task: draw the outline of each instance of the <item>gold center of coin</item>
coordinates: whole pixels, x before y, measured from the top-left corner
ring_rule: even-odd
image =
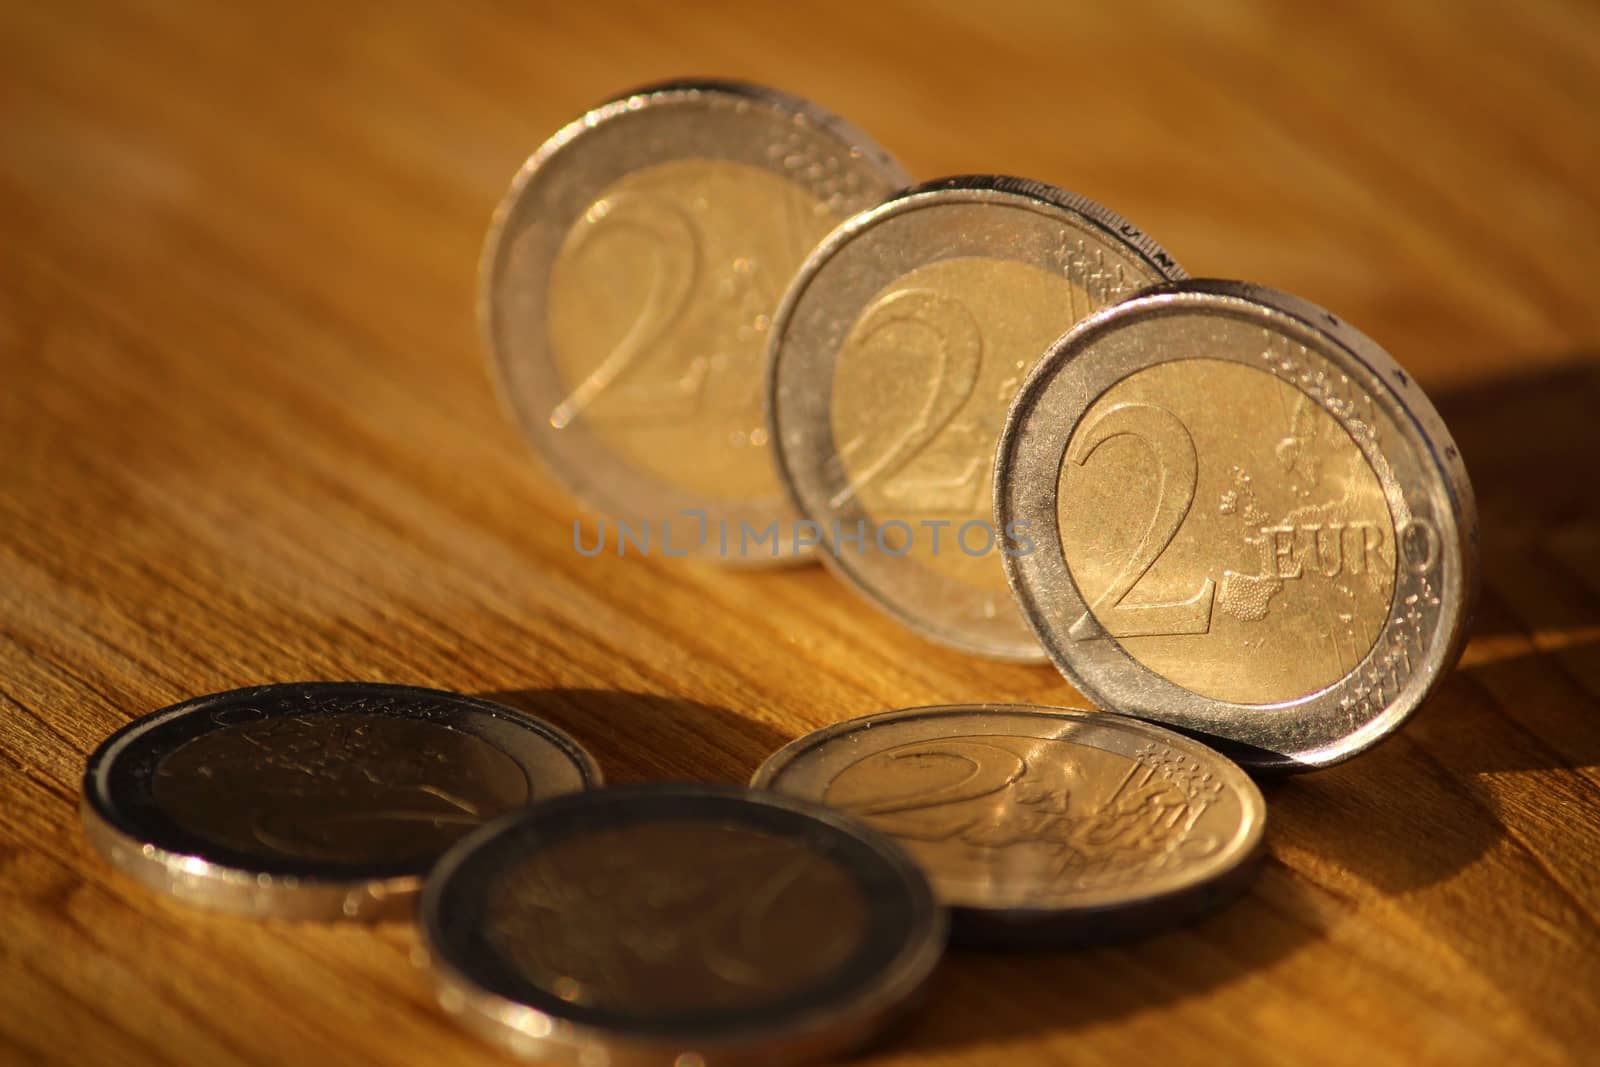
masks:
[[[1238,804],[1204,768],[1183,754],[1151,746],[1129,757],[1066,741],[996,734],[937,738],[900,745],[866,757],[845,768],[826,786],[823,802],[859,817],[900,840],[931,875],[945,898],[956,904],[1018,907],[1059,905],[1087,895],[1149,887],[1215,855],[1233,840],[1239,821]]]
[[[1140,663],[1184,688],[1213,699],[1252,705],[1303,699],[1343,678],[1372,648],[1390,609],[1395,577],[1394,527],[1381,484],[1351,436],[1312,398],[1265,370],[1227,361],[1195,359],[1161,363],[1123,379],[1098,399],[1075,428],[1062,464],[1058,511],[1062,548],[1072,576],[1095,619],[1080,619],[1069,635],[1074,641],[1113,637]]]
[[[486,819],[529,801],[529,784],[523,771],[509,756],[476,737],[427,721],[353,713],[275,718],[225,727],[188,742],[161,761],[153,782],[154,797],[161,810],[185,830],[214,843],[249,854],[355,863],[398,861],[437,854]]]
[[[1009,594],[993,534],[993,461],[1006,410],[1030,366],[1091,304],[1086,291],[1059,274],[1016,260],[965,257],[934,262],[909,272],[878,294],[856,321],[838,356],[833,386],[832,429],[853,496],[880,530],[885,547],[954,580],[995,593],[999,603],[1009,605]]]
[[[839,866],[803,842],[736,826],[664,820],[579,835],[557,841],[505,874],[491,893],[487,925],[489,943],[531,983],[572,1003],[638,1017],[748,1011],[802,990],[833,973],[859,945],[866,929],[866,905],[859,889]]]
[[[549,282],[549,337],[566,396],[547,416],[557,430],[581,417],[588,429],[631,464],[678,488],[717,498],[761,498],[778,494],[761,409],[764,352],[770,323],[787,285],[812,247],[840,220],[801,186],[754,165],[711,159],[687,159],[659,164],[627,175],[605,190],[566,235]]]

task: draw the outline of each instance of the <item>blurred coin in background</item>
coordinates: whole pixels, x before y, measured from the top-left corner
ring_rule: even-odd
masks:
[[[675,521],[669,534],[654,527],[655,550],[698,551],[736,562],[767,563],[796,554],[789,529],[751,547],[743,529],[761,533],[790,515],[775,478],[760,404],[764,357],[771,320],[788,283],[812,247],[839,222],[909,182],[899,165],[857,130],[810,103],[766,88],[708,81],[645,87],[599,106],[552,137],[520,170],[496,212],[481,264],[480,320],[501,392],[529,441],[573,494],[604,515],[639,525]]]
[[[782,478],[799,512],[817,525],[826,563],[873,604],[932,640],[993,658],[1043,662],[1040,646],[1013,602],[1000,561],[1003,551],[1028,549],[1030,532],[996,530],[993,521],[993,460],[1005,413],[1024,376],[1051,343],[1076,322],[1150,284],[1185,276],[1171,258],[1140,230],[1095,203],[1040,183],[998,177],[967,177],[928,182],[846,222],[811,256],[788,294],[772,332],[767,407]]]

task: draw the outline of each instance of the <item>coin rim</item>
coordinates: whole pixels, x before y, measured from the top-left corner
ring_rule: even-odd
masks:
[[[789,328],[805,293],[839,250],[883,222],[911,212],[953,204],[999,204],[1053,217],[1063,212],[1077,217],[1112,243],[1125,248],[1165,278],[1175,281],[1188,278],[1188,274],[1156,240],[1121,216],[1093,200],[1043,182],[1011,176],[972,174],[939,178],[915,185],[845,220],[819,244],[801,266],[774,315],[768,341],[763,408],[778,479],[793,510],[818,528],[821,544],[817,553],[831,573],[875,608],[927,640],[974,655],[1005,662],[1043,664],[1050,660],[1044,648],[1000,647],[939,626],[901,606],[896,599],[861,576],[833,549],[829,523],[818,519],[803,501],[795,473],[797,465],[784,444],[779,382]]]
[[[441,1008],[473,1032],[506,1050],[527,1058],[581,1054],[585,1048],[603,1047],[612,1063],[660,1062],[659,1056],[691,1051],[703,1054],[710,1063],[794,1064],[859,1048],[911,1007],[943,956],[948,925],[948,910],[940,903],[922,869],[894,839],[838,811],[781,794],[722,784],[654,782],[550,798],[487,823],[457,843],[436,865],[418,902],[417,923]],[[816,1006],[796,1014],[782,1025],[752,1030],[732,1027],[700,1040],[688,1035],[665,1036],[576,1022],[506,998],[477,984],[464,966],[447,957],[440,915],[442,898],[453,874],[480,848],[491,845],[499,836],[573,805],[657,802],[679,798],[719,798],[737,805],[757,805],[800,814],[864,843],[903,880],[914,915],[909,935],[884,972],[884,976],[854,998]]]
[[[830,724],[790,741],[762,762],[750,779],[751,786],[819,804],[820,800],[786,792],[777,783],[782,773],[814,750],[885,723],[990,715],[1070,721],[1103,728],[1124,730],[1189,754],[1228,782],[1242,809],[1239,830],[1229,843],[1232,861],[1206,877],[1183,882],[1157,893],[1040,907],[993,906],[945,901],[951,912],[953,939],[963,943],[1083,943],[1114,939],[1176,923],[1217,906],[1247,888],[1265,848],[1267,806],[1258,786],[1238,764],[1200,740],[1146,720],[1106,711],[1027,703],[985,703],[929,705],[884,711]],[[930,874],[930,881],[938,893],[938,879]]]
[[[316,872],[314,863],[307,863],[305,873],[269,873],[206,858],[206,854],[167,848],[119,822],[116,801],[104,783],[119,757],[147,732],[184,716],[206,713],[227,702],[257,700],[276,691],[331,688],[442,701],[525,728],[567,758],[583,780],[585,792],[603,784],[602,772],[591,754],[567,732],[542,719],[512,707],[459,693],[417,686],[346,681],[302,681],[244,687],[199,696],[150,712],[123,725],[102,741],[86,759],[79,810],[84,832],[91,845],[114,867],[141,884],[190,905],[230,913],[261,917],[373,921],[407,913],[421,890],[427,869],[399,876],[369,878],[347,873],[332,877]],[[532,784],[532,768],[515,754],[493,746],[516,763]]]
[[[1123,323],[1167,315],[1211,311],[1258,326],[1273,326],[1355,380],[1381,407],[1414,451],[1417,468],[1437,478],[1424,490],[1439,498],[1440,552],[1455,554],[1455,567],[1442,567],[1438,630],[1427,656],[1380,713],[1346,731],[1333,730],[1337,698],[1383,646],[1383,636],[1393,625],[1393,603],[1386,609],[1383,629],[1360,663],[1336,682],[1293,700],[1254,705],[1209,698],[1177,685],[1138,661],[1114,639],[1108,639],[1119,655],[1117,665],[1100,669],[1083,664],[1072,643],[1052,632],[1020,559],[1003,558],[1007,579],[1047,654],[1063,675],[1088,698],[1119,712],[1197,733],[1242,764],[1254,769],[1293,772],[1330,766],[1361,753],[1395,731],[1429,695],[1461,654],[1476,601],[1478,582],[1478,529],[1474,494],[1459,451],[1437,411],[1409,373],[1371,339],[1330,312],[1292,294],[1250,283],[1221,279],[1195,279],[1151,289],[1091,316],[1063,335],[1032,370],[1011,405],[996,453],[995,522],[1006,523],[1017,506],[1016,455],[1028,447],[1028,423],[1035,407],[1060,374],[1085,378],[1079,419],[1116,383],[1080,356]],[[1275,737],[1250,722],[1265,711],[1279,716],[1293,708],[1313,708],[1316,734],[1307,734],[1303,717],[1296,721],[1301,737]],[[1051,584],[1087,608],[1060,550],[1038,554],[1028,565],[1049,568]],[[1042,544],[1060,545],[1057,512],[1050,508],[1045,528],[1038,532]],[[1120,700],[1098,681],[1103,676],[1116,685],[1134,684],[1141,692],[1136,700]],[[1182,361],[1176,356],[1145,364]],[[1075,425],[1064,430],[1069,441]]]
[[[524,412],[516,398],[508,363],[513,358],[502,349],[496,326],[496,295],[507,242],[507,228],[527,190],[550,160],[597,127],[645,108],[674,105],[714,95],[762,105],[801,121],[838,140],[849,154],[859,157],[883,178],[882,185],[891,191],[909,185],[913,178],[889,152],[847,120],[808,100],[767,86],[732,79],[673,79],[632,88],[597,105],[553,134],[522,163],[497,203],[478,258],[476,315],[479,337],[489,365],[489,374],[500,408],[543,467],[586,510],[598,515],[626,519],[646,518],[595,492],[592,479],[575,475],[573,469],[536,429],[537,419]],[[805,546],[797,552],[791,539],[785,551],[781,535],[775,556],[729,555],[714,550],[710,539],[685,554],[740,568],[763,569],[806,561],[814,550]],[[780,489],[770,498],[740,501],[741,506],[756,512],[787,501]],[[725,518],[727,509],[708,510],[710,514]],[[790,516],[773,514],[781,522]]]

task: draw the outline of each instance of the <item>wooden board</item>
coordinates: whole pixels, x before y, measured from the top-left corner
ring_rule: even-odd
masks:
[[[1586,3],[1301,5],[683,4],[93,4],[6,4],[0,55],[0,1058],[16,1063],[503,1063],[433,1008],[404,923],[369,929],[248,922],[191,912],[136,888],[87,851],[75,814],[84,755],[130,717],[191,695],[245,684],[317,677],[400,681],[491,694],[552,718],[590,743],[613,779],[742,780],[773,747],[820,723],[889,707],[980,699],[1083,703],[1049,668],[995,665],[929,646],[866,608],[818,568],[750,575],[662,560],[575,557],[572,502],[543,477],[492,398],[472,319],[475,259],[491,207],[521,158],[557,126],[619,88],[681,73],[756,78],[814,98],[872,131],[919,175],[1006,171],[1058,182],[1139,220],[1195,273],[1242,277],[1301,292],[1377,336],[1432,391],[1458,436],[1481,497],[1487,579],[1464,663],[1399,736],[1344,767],[1268,786],[1270,861],[1248,899],[1197,926],[1127,946],[1074,953],[949,958],[923,1011],[866,1062],[888,1064],[1541,1062],[1590,1059],[1600,1025],[1600,526],[1600,305],[1593,292],[1600,219],[1600,10]]]

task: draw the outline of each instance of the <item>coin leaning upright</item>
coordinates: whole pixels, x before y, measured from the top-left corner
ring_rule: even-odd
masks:
[[[106,739],[90,757],[85,771],[82,816],[89,841],[114,865],[145,885],[199,906],[258,916],[374,919],[409,912],[426,872],[450,845],[488,819],[538,799],[597,786],[601,775],[590,756],[565,732],[514,709],[454,693],[406,686],[336,682],[267,685],[200,697],[136,720]]]
[[[1242,893],[1253,876],[1263,837],[1266,808],[1258,789],[1236,765],[1196,741],[1138,720],[1106,713],[1022,705],[980,704],[903,709],[837,723],[794,741],[770,757],[756,772],[752,785],[838,808],[899,840],[924,867],[941,899],[952,908],[952,937],[965,943],[1031,945],[1102,941],[1137,934],[1192,918]]]
[[[919,867],[895,843],[829,809],[776,795],[724,786],[657,784],[596,791],[548,800],[485,827],[441,859],[424,892],[419,917],[441,1004],[465,1025],[516,1054],[548,1061],[618,1067],[796,1063],[830,1056],[861,1045],[901,1012],[923,985],[944,950],[945,916]]]
[[[1025,548],[1032,531],[992,527],[993,456],[1007,408],[1027,371],[1055,338],[1080,319],[1150,284],[1185,276],[1170,256],[1134,226],[1095,203],[1041,183],[998,177],[966,177],[927,182],[851,219],[828,237],[805,263],[779,310],[770,341],[767,411],[781,478],[798,512],[816,525],[825,563],[873,604],[930,639],[992,658],[1042,662],[1044,655],[1013,601],[998,557]]]
[[[1348,759],[1395,729],[1434,687],[1459,655],[1477,583],[1476,514],[1465,466],[1441,419],[1413,379],[1374,343],[1328,312],[1290,295],[1240,282],[1188,282],[1135,298],[1086,321],[1056,343],[1027,380],[1009,414],[997,461],[996,521],[1026,521],[1038,532],[1040,551],[1005,559],[1007,574],[1030,621],[1056,665],[1081,691],[1107,708],[1207,735],[1244,763],[1298,770]]]
[[[770,89],[727,81],[647,86],[603,104],[554,135],[519,171],[495,214],[481,264],[479,318],[502,397],[548,467],[578,498],[605,515],[634,525],[661,524],[652,550],[715,555],[732,561],[767,562],[796,554],[785,501],[774,475],[760,403],[765,344],[772,316],[793,273],[816,242],[842,220],[908,183],[904,170],[860,132],[814,105]]]

